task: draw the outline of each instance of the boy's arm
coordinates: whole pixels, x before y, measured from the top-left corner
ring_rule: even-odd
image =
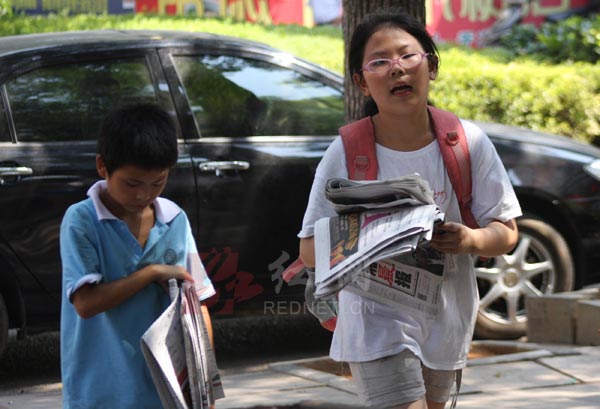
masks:
[[[189,273],[181,266],[162,265],[154,264],[143,268],[124,278],[110,282],[95,284],[87,284],[76,290],[71,296],[71,300],[78,314],[85,319],[90,318],[100,313],[104,312],[121,304],[130,298],[145,287],[153,282],[165,282],[171,278],[183,280],[193,281]]]
[[[518,228],[515,220],[512,219],[506,222],[495,220],[482,228],[476,229],[471,229],[463,224],[451,222],[447,222],[436,227],[431,243],[432,247],[442,252],[453,254],[464,253],[468,253],[486,257],[495,257],[506,253],[513,249],[518,240]]]
[[[209,313],[208,308],[205,304],[201,304],[201,311],[202,315],[207,331],[210,342],[213,349],[213,351],[215,347],[214,342],[213,332],[212,321]]]
[[[201,311],[204,323],[206,327],[211,346],[213,350],[214,352],[215,350],[212,323],[210,315],[207,307],[205,304],[201,304]],[[216,405],[210,405],[209,407],[210,409],[214,409]]]

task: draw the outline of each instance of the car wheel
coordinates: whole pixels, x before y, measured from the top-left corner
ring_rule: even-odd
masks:
[[[8,337],[8,315],[6,305],[3,297],[0,293],[0,357],[2,357],[4,351],[7,343]]]
[[[490,339],[514,339],[523,336],[526,331],[525,296],[534,296],[572,290],[574,283],[574,266],[569,248],[565,240],[558,231],[544,221],[525,216],[517,221],[519,229],[519,240],[514,250],[508,254],[491,259],[486,263],[478,262],[475,269],[480,298],[480,302],[475,331],[478,337]]]

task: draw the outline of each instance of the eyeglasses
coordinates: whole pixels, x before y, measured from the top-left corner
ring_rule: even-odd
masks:
[[[419,52],[415,53],[408,53],[394,59],[377,59],[370,61],[362,67],[361,71],[367,71],[376,74],[383,74],[389,72],[394,65],[397,64],[405,69],[411,69],[421,64],[424,57],[429,55],[429,53],[422,53]]]

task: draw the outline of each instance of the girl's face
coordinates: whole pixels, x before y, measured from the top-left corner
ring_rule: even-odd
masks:
[[[373,73],[365,69],[359,74],[354,74],[354,80],[365,96],[373,98],[381,114],[403,115],[415,113],[420,109],[424,109],[427,103],[430,80],[435,79],[436,71],[430,71],[427,56],[424,56],[420,64],[408,69],[403,68],[397,63],[393,63],[390,69],[382,73]],[[363,59],[363,66],[373,60],[380,59],[396,59],[408,53],[424,53],[423,48],[416,38],[400,28],[386,27],[373,33],[366,44]]]

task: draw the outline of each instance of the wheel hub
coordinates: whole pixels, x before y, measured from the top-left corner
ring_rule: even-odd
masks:
[[[506,286],[511,288],[516,286],[520,281],[520,277],[519,273],[513,270],[508,270],[510,271],[506,271],[503,277],[503,282]]]

